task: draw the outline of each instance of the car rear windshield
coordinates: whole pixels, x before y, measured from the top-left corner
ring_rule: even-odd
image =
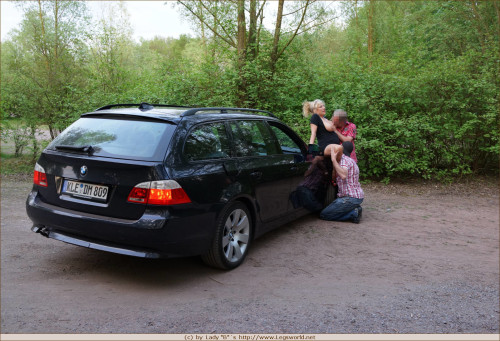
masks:
[[[93,155],[107,157],[136,160],[151,161],[162,161],[167,147],[171,137],[175,129],[175,125],[165,122],[108,118],[88,118],[81,118],[71,125],[53,140],[47,148],[51,150],[58,150],[66,152],[88,152]]]

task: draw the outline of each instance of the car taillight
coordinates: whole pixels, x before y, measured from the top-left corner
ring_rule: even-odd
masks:
[[[190,203],[191,201],[180,185],[175,180],[164,180],[160,181],[143,182],[137,185],[133,188],[128,197],[128,202],[157,205],[172,205]]]
[[[34,171],[34,176],[33,180],[34,184],[44,187],[48,187],[46,174],[44,168],[42,167],[37,163],[36,163]]]
[[[137,185],[133,188],[129,195],[127,200],[130,202],[138,203],[142,203],[146,204],[147,202],[149,192],[150,182],[145,182]]]

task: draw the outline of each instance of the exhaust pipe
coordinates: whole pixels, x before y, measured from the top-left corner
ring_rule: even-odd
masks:
[[[43,226],[36,226],[34,225],[31,229],[32,231],[36,233],[40,233],[43,236],[48,238],[49,236],[49,231]]]

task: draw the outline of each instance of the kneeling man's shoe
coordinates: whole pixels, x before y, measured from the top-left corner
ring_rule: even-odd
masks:
[[[360,221],[362,216],[362,207],[359,207],[355,209],[357,213],[357,217],[353,218],[352,221],[357,224],[359,224]]]

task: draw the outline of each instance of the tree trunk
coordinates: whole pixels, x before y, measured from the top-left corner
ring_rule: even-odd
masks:
[[[204,23],[202,7],[201,2],[198,2],[197,7],[198,11],[198,15],[199,15],[201,19],[200,20],[201,33],[202,43],[205,55],[207,54],[207,48],[205,32],[205,23]]]
[[[262,6],[261,10],[258,15],[259,19],[260,19],[257,31],[257,36],[256,40],[257,42],[255,50],[257,56],[258,54],[259,56],[259,48],[260,36],[261,28],[263,27],[263,23],[264,15],[261,13],[263,6]]]
[[[257,0],[251,0],[250,3],[250,21],[249,25],[248,44],[248,57],[252,59],[252,60],[255,59],[257,52],[256,54],[257,24]]]
[[[54,18],[55,42],[54,51],[56,63],[55,63],[57,66],[57,61],[59,54],[59,38],[58,33],[59,33],[58,29],[59,9],[59,2],[60,1],[56,0],[54,2]]]
[[[369,0],[369,4],[368,25],[368,49],[369,65],[371,68],[372,64],[373,46],[373,18],[374,4],[374,0]]]
[[[360,65],[361,51],[361,44],[359,38],[359,28],[358,13],[358,9],[357,0],[355,0],[354,6],[355,16],[356,37],[356,43],[358,55],[357,58],[357,64]]]
[[[30,126],[30,135],[32,143],[32,161],[33,163],[36,162],[37,158],[38,158],[40,149],[40,145],[38,141],[36,136],[37,134],[37,129],[36,125],[32,124]]]
[[[50,94],[52,92],[53,76],[51,58],[51,54],[49,51],[47,44],[45,28],[45,23],[43,15],[42,1],[38,0],[39,17],[40,21],[41,31],[40,45],[42,54],[44,60],[47,83],[41,87],[41,89],[47,99],[49,99],[49,92]],[[48,107],[50,104],[50,99],[46,105],[42,105],[43,109],[40,111],[44,120],[48,121],[49,127],[50,128],[50,119],[51,115],[49,110],[54,110],[54,108],[50,109]],[[55,133],[50,129],[52,139],[53,139],[58,135]]]
[[[481,45],[482,51],[484,54],[485,50],[485,33],[483,30],[483,21],[476,4],[475,1],[471,0],[469,2],[471,6],[474,15],[475,21],[476,30],[477,30],[479,37],[479,41]]]
[[[274,35],[273,46],[271,54],[271,74],[274,74],[277,60],[278,58],[278,50],[281,31],[281,27],[283,16],[284,0],[279,0],[278,7],[278,11],[277,15]]]
[[[238,0],[238,4],[237,13],[238,13],[237,20],[238,25],[237,28],[237,47],[238,67],[240,75],[240,80],[238,88],[238,106],[244,106],[246,99],[246,90],[247,84],[244,73],[244,68],[246,64],[246,33],[245,10],[245,0]]]
[[[238,24],[237,29],[237,49],[239,65],[240,67],[244,65],[245,60],[246,40],[246,33],[245,10],[245,0],[238,0],[238,13],[237,20]]]
[[[49,70],[49,63],[47,49],[45,37],[45,28],[43,16],[43,12],[41,2],[41,0],[38,0],[39,10],[39,16],[41,28],[41,43],[42,55],[44,56],[47,73]]]
[[[58,134],[57,133],[57,129],[53,127],[53,125],[52,124],[48,124],[49,130],[49,131],[52,139],[53,141]]]

